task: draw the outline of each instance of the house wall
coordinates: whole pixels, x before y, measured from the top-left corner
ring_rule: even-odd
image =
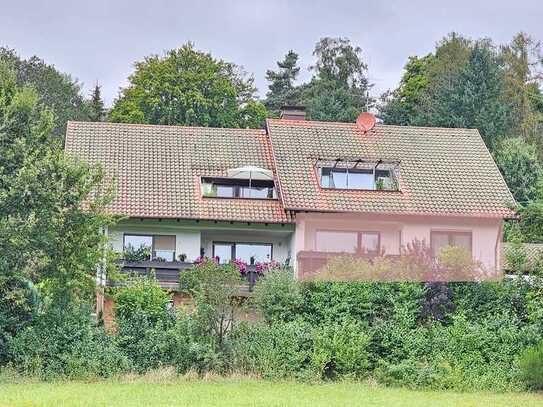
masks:
[[[123,234],[167,234],[176,236],[176,256],[183,253],[187,255],[187,261],[193,261],[200,256],[201,247],[203,248],[206,256],[212,256],[213,251],[212,246],[213,241],[244,242],[257,242],[273,244],[273,259],[284,263],[291,253],[291,240],[294,230],[294,225],[288,224],[279,225],[273,224],[250,224],[237,222],[189,221],[165,220],[161,221],[148,219],[130,219],[121,222],[109,229],[108,233],[113,250],[123,252]]]
[[[307,213],[297,215],[295,244],[296,252],[303,251],[316,251],[315,238],[317,230],[352,231],[380,231],[381,248],[386,254],[395,255],[400,254],[400,248],[415,240],[423,241],[430,246],[430,231],[472,231],[472,253],[475,260],[480,261],[487,270],[495,270],[499,260],[502,226],[502,219],[429,217],[380,215]]]

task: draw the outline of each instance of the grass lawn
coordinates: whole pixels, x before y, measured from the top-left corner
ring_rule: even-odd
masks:
[[[213,381],[182,380],[166,383],[153,383],[142,381],[64,382],[51,383],[35,382],[8,384],[0,383],[0,406],[20,407],[99,406],[282,406],[310,407],[329,406],[520,406],[543,406],[543,395],[524,393],[467,393],[412,391],[404,389],[377,387],[359,383],[303,384],[291,382],[271,382],[247,379],[218,379]]]

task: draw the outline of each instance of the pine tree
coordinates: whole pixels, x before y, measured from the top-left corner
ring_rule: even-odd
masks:
[[[104,102],[101,96],[101,85],[96,84],[91,94],[91,97],[89,105],[89,119],[95,122],[99,122],[104,120],[105,114]]]
[[[281,107],[287,105],[296,105],[300,103],[300,92],[299,88],[295,86],[295,82],[299,73],[300,69],[297,65],[299,56],[294,51],[290,50],[285,56],[283,60],[277,62],[279,69],[278,71],[267,70],[266,74],[266,78],[270,84],[265,103],[266,106],[273,116],[278,116]]]

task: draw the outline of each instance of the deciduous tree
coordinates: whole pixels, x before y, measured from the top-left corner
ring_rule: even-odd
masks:
[[[168,51],[164,56],[152,55],[135,64],[136,70],[129,78],[130,85],[123,89],[111,112],[111,119],[117,122],[220,127],[261,127],[265,118],[265,109],[255,98],[256,89],[253,84],[253,78],[248,76],[236,65],[213,58],[210,54],[196,50],[190,42],[180,48]]]

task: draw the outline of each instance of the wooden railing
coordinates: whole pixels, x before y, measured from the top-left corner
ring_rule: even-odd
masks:
[[[149,275],[149,273],[154,272],[156,278],[162,287],[167,288],[178,289],[180,280],[179,276],[181,272],[194,266],[194,263],[177,261],[160,261],[152,260],[150,261],[120,261],[121,269],[121,273],[134,274],[144,276]],[[256,269],[256,265],[247,265],[247,269],[244,277],[247,281],[245,285],[241,287],[241,291],[247,291],[252,292],[259,276]]]

